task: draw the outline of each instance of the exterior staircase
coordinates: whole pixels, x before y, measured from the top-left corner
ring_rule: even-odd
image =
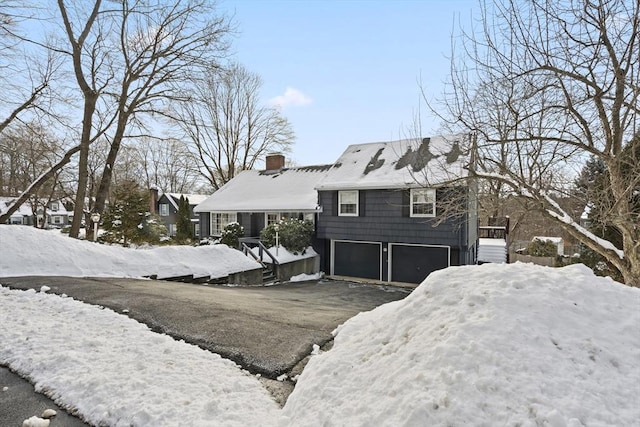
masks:
[[[486,263],[509,263],[508,244],[508,234],[509,226],[508,217],[506,217],[506,224],[502,225],[479,226],[479,233],[478,250],[477,259],[479,264]]]
[[[240,250],[246,255],[260,263],[263,269],[262,276],[263,283],[270,283],[278,280],[278,267],[279,263],[275,256],[269,252],[269,250],[256,238],[242,238],[239,242]],[[254,253],[256,248],[258,249],[258,254]],[[268,258],[270,262],[264,260]]]

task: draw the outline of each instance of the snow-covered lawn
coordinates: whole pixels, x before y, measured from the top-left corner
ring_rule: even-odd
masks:
[[[640,425],[640,291],[594,275],[581,265],[555,269],[523,264],[484,266],[456,267],[434,273],[404,300],[393,302],[353,318],[337,329],[334,348],[311,358],[284,408],[280,410],[259,382],[234,364],[191,345],[150,331],[147,327],[112,311],[41,291],[0,290],[0,362],[34,381],[36,387],[92,423],[105,425],[220,426],[346,426],[505,425],[569,427],[610,425],[621,426]],[[0,226],[0,275],[46,274],[136,276],[140,267],[136,262],[114,264],[101,245],[55,237],[57,261],[49,261],[52,233],[11,226]],[[192,248],[173,248],[172,263],[188,266]],[[117,259],[134,260],[144,250],[111,248],[126,251]],[[16,239],[14,228],[25,233]]]

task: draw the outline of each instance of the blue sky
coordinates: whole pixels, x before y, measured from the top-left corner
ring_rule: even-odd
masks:
[[[319,1],[219,0],[220,10],[233,15],[239,32],[232,45],[236,59],[251,71],[259,74],[264,82],[262,96],[266,102],[277,100],[282,103],[282,113],[292,122],[297,139],[289,156],[299,165],[333,163],[349,144],[392,140],[403,137],[419,105],[419,78],[430,95],[437,96],[443,91],[449,68],[450,37],[459,20],[469,24],[476,0],[413,0],[385,1],[345,0]],[[424,137],[437,133],[438,122],[422,108]]]

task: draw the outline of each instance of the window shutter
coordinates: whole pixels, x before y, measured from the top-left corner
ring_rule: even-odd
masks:
[[[333,191],[331,192],[332,198],[332,216],[338,216],[338,191]]]
[[[365,212],[366,196],[365,197],[366,191],[361,189],[358,193],[359,200],[358,201],[359,206],[358,209],[359,209],[358,216],[364,217],[365,216]]]
[[[402,207],[401,205],[402,213],[402,217],[409,217],[410,215],[410,190],[408,189],[404,189],[406,190],[402,190]]]

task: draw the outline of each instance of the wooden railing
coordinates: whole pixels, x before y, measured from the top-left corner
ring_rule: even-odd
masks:
[[[251,257],[260,263],[263,267],[267,267],[264,263],[264,256],[265,254],[270,258],[273,265],[277,265],[280,263],[278,261],[260,241],[259,239],[249,238],[243,238],[239,240],[240,248],[244,254]],[[248,245],[254,245],[258,247],[258,256],[254,253],[251,246]]]

